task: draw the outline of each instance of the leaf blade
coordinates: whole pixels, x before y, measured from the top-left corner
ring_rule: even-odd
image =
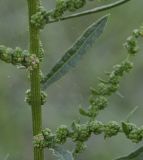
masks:
[[[98,39],[103,32],[108,19],[109,14],[101,18],[95,23],[88,27],[79,39],[74,43],[72,47],[68,49],[64,55],[51,70],[41,82],[42,84],[42,88],[45,89],[51,84],[56,81],[58,80],[67,73],[70,69],[74,67],[81,58],[87,51],[92,44]]]
[[[143,146],[141,146],[141,147],[134,151],[129,154],[130,155],[125,156],[115,159],[116,160],[132,160],[133,158],[137,158],[139,155],[143,153]]]

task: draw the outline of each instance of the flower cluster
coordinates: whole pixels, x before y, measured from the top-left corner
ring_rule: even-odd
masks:
[[[98,85],[96,89],[95,88],[91,88],[91,95],[89,100],[90,104],[87,111],[86,111],[82,108],[79,110],[82,115],[94,118],[98,115],[99,111],[104,109],[108,104],[108,97],[112,94],[116,92],[118,90],[119,86],[120,79],[124,76],[124,74],[129,72],[133,67],[133,63],[129,60],[130,56],[136,55],[137,51],[138,53],[139,48],[137,44],[137,41],[139,37],[143,37],[143,29],[142,27],[139,29],[135,29],[130,37],[129,37],[124,45],[126,48],[128,52],[128,57],[120,64],[118,64],[113,67],[113,71],[107,73],[107,80],[104,80],[100,79],[100,83]]]
[[[88,140],[91,135],[92,134],[96,135],[99,134],[103,134],[105,138],[108,138],[116,135],[119,133],[124,133],[128,139],[129,139],[133,142],[136,143],[140,142],[143,138],[143,126],[139,127],[138,127],[131,123],[123,122],[120,125],[118,122],[114,121],[110,121],[109,123],[105,124],[99,121],[91,121],[84,124],[75,123],[75,121],[72,125],[71,129],[69,129],[64,125],[63,125],[58,128],[57,129],[55,133],[52,133],[50,129],[47,128],[42,131],[42,133],[34,137],[34,147],[43,148],[47,147],[48,148],[53,148],[57,145],[64,144],[68,138],[72,139],[72,140],[76,145],[75,149],[73,154],[77,154],[83,151],[85,148],[86,147],[84,142]]]
[[[30,106],[31,104],[31,90],[29,88],[26,92],[25,102],[26,101]],[[44,105],[46,101],[47,97],[47,94],[43,91],[41,91],[41,105]]]
[[[126,43],[124,45],[127,50],[128,50],[128,54],[131,55],[136,55],[137,51],[138,53],[139,48],[137,43],[137,39],[140,37],[143,37],[143,27],[138,28],[140,29],[135,29],[130,37],[128,37]]]
[[[38,58],[39,56],[39,61],[42,62],[44,55],[45,51],[44,51],[42,42],[40,40],[39,45],[39,54]]]
[[[24,50],[24,52],[21,48],[17,47],[16,48],[16,49],[9,48],[2,45],[0,45],[0,59],[5,62],[8,63],[10,63],[14,65],[22,65],[27,67],[28,66],[27,61],[27,60],[29,56],[29,55],[28,51]]]
[[[56,5],[55,9],[54,9],[51,11],[47,11],[42,7],[40,7],[38,12],[31,17],[31,23],[33,24],[40,29],[43,29],[45,25],[49,22],[50,19],[59,20],[60,20],[60,19],[66,11],[72,12],[76,11],[76,10],[81,8],[86,4],[86,0],[56,0]]]
[[[126,135],[128,139],[129,139],[133,142],[136,143],[140,142],[143,138],[143,127],[142,125],[139,129],[135,124],[124,122],[122,124],[123,131]]]
[[[33,24],[38,28],[43,29],[45,25],[46,24],[47,24],[49,20],[50,12],[48,12],[42,7],[40,7],[38,12],[31,17],[31,23]]]
[[[39,61],[38,57],[37,57],[35,56],[37,55],[33,54],[30,55],[28,51],[24,50],[20,49],[22,48],[17,47],[14,49],[6,47],[2,45],[0,45],[0,59],[5,62],[8,63],[10,63],[17,66],[22,66],[31,70],[37,67],[39,63]]]
[[[57,0],[56,3],[56,7],[51,14],[51,17],[54,19],[60,19],[66,11],[74,12],[75,11],[78,9],[82,8],[86,3],[86,0]]]
[[[86,116],[94,118],[98,115],[99,111],[104,109],[108,104],[108,98],[109,96],[117,91],[119,87],[119,83],[121,78],[124,74],[124,73],[128,73],[132,68],[133,67],[133,63],[127,60],[124,60],[121,64],[115,65],[112,72],[108,73],[108,76],[107,81],[101,80],[96,89],[95,88],[91,88],[91,95],[89,100],[90,104],[90,105],[87,111],[83,110],[85,109],[80,108],[80,110],[79,110],[81,114]]]

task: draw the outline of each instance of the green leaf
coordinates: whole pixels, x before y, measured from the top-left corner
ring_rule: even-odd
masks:
[[[71,152],[60,147],[54,147],[56,148],[52,149],[54,154],[58,159],[59,160],[74,160],[73,156]]]
[[[84,116],[88,116],[89,118],[89,115],[87,111],[85,111],[81,106],[79,109],[79,113]]]
[[[88,52],[86,51],[94,44],[95,40],[97,40],[103,32],[104,29],[107,22],[108,16],[110,15],[106,15],[100,19],[95,23],[94,23],[86,29],[80,38],[74,43],[72,47],[68,49],[64,55],[51,70],[43,79],[41,82],[42,84],[42,88],[45,89],[51,84],[56,81],[60,79],[63,76],[73,67],[74,67],[84,54]]]
[[[143,146],[139,148],[128,155],[126,156],[115,159],[116,160],[133,160],[133,158],[137,158],[134,160],[140,160],[143,158],[139,159],[141,158],[139,157],[142,153],[143,155]]]

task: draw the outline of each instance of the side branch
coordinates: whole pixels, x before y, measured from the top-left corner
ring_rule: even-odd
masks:
[[[53,23],[59,21],[61,21],[74,18],[79,17],[86,15],[87,15],[91,14],[96,13],[110,9],[121,5],[131,0],[119,0],[119,1],[106,5],[95,8],[88,10],[78,13],[67,16],[60,18],[60,20],[51,20],[47,23]]]
[[[0,60],[4,61],[4,62],[12,64],[21,68],[27,68],[32,69],[36,67],[39,62],[39,59],[34,55],[30,55],[28,51],[26,50],[22,50],[21,48],[17,47],[14,49],[7,47],[3,45],[0,45]]]

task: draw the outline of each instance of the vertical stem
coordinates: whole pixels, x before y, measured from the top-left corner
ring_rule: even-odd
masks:
[[[40,70],[40,66],[39,66],[35,69],[34,69],[30,72],[31,88],[31,102],[32,116],[33,132],[33,136],[38,134],[41,132],[42,126],[42,117],[41,100],[41,96],[40,91],[41,93],[40,84],[40,76],[39,72]],[[39,54],[39,39],[40,41],[39,33],[39,29],[38,29],[33,25],[30,23],[30,19],[32,15],[36,13],[40,4],[40,0],[26,0],[28,1],[29,19],[29,32],[30,54],[35,54],[38,58]],[[35,148],[34,149],[34,160],[43,160],[44,158],[43,153],[43,149]]]

